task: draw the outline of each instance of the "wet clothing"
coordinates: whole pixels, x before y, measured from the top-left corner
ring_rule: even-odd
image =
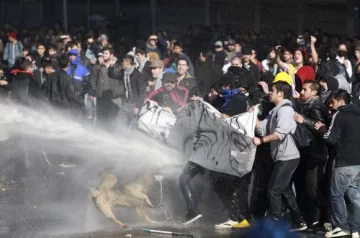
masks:
[[[12,99],[22,104],[29,105],[31,104],[33,100],[45,99],[44,98],[39,83],[36,81],[32,72],[25,71],[19,70],[14,70],[10,72],[13,76],[10,84],[9,87],[12,93],[11,94]]]
[[[270,111],[268,116],[264,120],[260,122],[261,124],[260,128],[256,128],[257,132],[262,136],[265,136],[275,132],[279,139],[280,140],[270,142],[271,148],[271,155],[274,161],[278,161],[279,160],[283,161],[301,158],[294,140],[289,134],[295,132],[296,128],[296,123],[293,118],[294,118],[294,110],[292,107],[292,102],[286,99],[284,99],[281,103],[277,105]],[[282,106],[285,104],[289,104],[291,106]]]
[[[77,94],[73,81],[70,77],[65,70],[60,70],[49,75],[47,80],[45,84],[46,86],[46,93],[47,97],[51,104],[57,108],[64,109],[70,109],[76,111],[80,111],[84,106],[84,101],[83,97]]]
[[[163,87],[159,89],[152,92],[145,98],[144,102],[148,100],[156,101],[160,107],[169,107],[174,112],[178,109],[184,106],[187,102],[182,100],[182,98],[178,92],[177,92],[176,88],[169,92]],[[186,93],[188,93],[188,90],[184,88],[180,88]]]

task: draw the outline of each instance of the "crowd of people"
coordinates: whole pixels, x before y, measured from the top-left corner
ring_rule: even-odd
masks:
[[[204,27],[197,34],[191,27],[187,28],[183,36],[177,39],[172,38],[162,31],[152,34],[146,39],[128,43],[111,41],[106,33],[87,31],[82,27],[72,27],[72,34],[63,32],[59,27],[42,29],[36,32],[18,31],[8,24],[4,29],[0,43],[0,96],[34,108],[39,107],[39,101],[43,101],[77,119],[112,132],[119,123],[130,125],[145,102],[149,100],[177,116],[191,100],[204,100],[218,109],[224,119],[253,110],[254,105],[260,105],[255,137],[252,142],[258,147],[252,173],[242,177],[238,177],[210,171],[210,179],[214,189],[229,212],[229,221],[215,225],[216,229],[247,227],[266,216],[276,221],[289,220],[293,231],[324,229],[326,238],[350,235],[354,238],[359,237],[360,227],[360,147],[356,145],[360,140],[360,128],[356,123],[360,116],[360,38],[344,38],[323,32],[306,30],[299,35],[289,31],[275,39],[255,33]],[[202,217],[190,183],[191,179],[205,169],[192,162],[187,162],[179,177],[179,185],[188,209],[185,224],[189,225]],[[251,175],[254,179],[250,203],[248,198]]]

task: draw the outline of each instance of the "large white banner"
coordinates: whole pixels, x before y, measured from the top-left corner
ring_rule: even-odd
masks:
[[[174,120],[174,116],[162,111],[161,108],[150,104],[145,104],[141,110],[138,122],[139,129],[156,138],[161,137],[165,142],[169,142],[172,138],[176,138],[177,145],[184,143],[185,138],[191,135],[193,139],[192,153],[189,160],[203,167],[214,171],[221,172],[237,176],[243,176],[251,171],[255,157],[256,149],[251,140],[254,135],[254,131],[258,110],[257,106],[253,112],[248,112],[225,119],[220,117],[221,113],[209,104],[202,101],[195,101],[190,103],[185,107],[180,119],[178,121]],[[183,135],[173,135],[181,131]]]

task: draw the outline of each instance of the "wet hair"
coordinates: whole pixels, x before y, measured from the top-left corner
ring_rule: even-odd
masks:
[[[42,62],[42,67],[44,68],[49,66],[53,67],[52,61],[47,59],[43,59]]]
[[[188,67],[189,65],[189,63],[187,59],[183,57],[180,57],[177,61],[177,66],[180,60],[187,62],[186,63]]]
[[[68,54],[62,54],[58,57],[58,61],[60,69],[65,69],[69,64],[70,63],[69,58],[67,55]]]
[[[132,66],[134,65],[134,57],[130,55],[125,55],[127,56],[124,56],[122,60],[125,61],[129,61]]]
[[[25,71],[26,70],[30,69],[30,67],[31,69],[33,65],[31,61],[24,58],[21,58],[20,63],[20,69]]]
[[[57,51],[57,47],[55,45],[51,44],[48,46],[48,50],[53,49],[51,50]]]
[[[108,47],[104,47],[101,52],[104,53],[105,51],[109,51],[110,55],[113,55],[114,54],[114,50],[112,48]]]
[[[339,89],[337,90],[332,93],[332,98],[338,101],[342,100],[346,103],[344,104],[350,104],[351,100],[351,98],[350,94],[346,91],[342,89]]]
[[[305,80],[303,84],[303,85],[306,84],[310,84],[310,87],[311,91],[316,91],[316,95],[320,95],[321,90],[321,86],[317,81],[313,80]]]
[[[74,48],[74,46],[77,46],[74,41],[69,41],[65,46],[65,51],[68,51],[70,47],[70,49]]]
[[[41,46],[43,46],[45,49],[46,51],[46,47],[44,43],[40,42],[38,42],[36,46],[36,49]]]
[[[179,46],[177,47],[183,48],[183,44],[179,41],[178,40],[173,43],[173,47]]]
[[[277,92],[283,92],[284,94],[284,99],[291,99],[292,97],[292,88],[288,83],[281,81],[280,81],[273,83],[271,86],[276,88]]]
[[[135,52],[135,54],[138,54],[145,55],[146,58],[147,55],[145,47],[141,46],[137,46],[139,47],[136,47]]]

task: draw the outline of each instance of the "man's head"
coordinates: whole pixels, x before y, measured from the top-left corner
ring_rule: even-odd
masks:
[[[45,58],[42,62],[42,66],[44,70],[44,72],[47,76],[48,75],[53,72],[54,72],[54,68],[51,60],[46,60]]]
[[[223,45],[221,41],[217,41],[216,43],[215,41],[215,51],[218,52],[223,50]]]
[[[67,66],[68,68],[69,62],[70,64],[69,58],[66,54],[62,54],[58,57],[58,61],[60,69],[66,70]]]
[[[44,44],[42,43],[38,43],[37,46],[37,54],[40,56],[44,56],[45,51],[46,49]]]
[[[24,71],[30,71],[28,72],[32,71],[32,69],[33,63],[29,60],[25,58],[22,58],[20,62],[20,69]]]
[[[177,54],[181,54],[183,50],[183,47],[181,42],[177,41],[173,43],[172,53]]]
[[[157,35],[153,34],[154,35],[150,35],[150,37],[148,39],[148,44],[151,46],[156,46],[157,42]]]
[[[103,56],[104,62],[110,62],[110,61],[114,54],[114,52],[112,48],[108,48],[106,47],[102,49]]]
[[[242,52],[243,56],[243,59],[245,63],[249,63],[251,61],[252,55],[252,49],[249,47],[245,47]]]
[[[302,86],[301,95],[301,99],[306,100],[313,98],[314,98],[320,95],[321,85],[317,82],[313,80],[305,80]]]
[[[146,49],[145,48],[140,46],[141,47],[136,47],[135,53],[135,57],[138,62],[141,62],[145,60],[147,56],[146,51]]]
[[[123,69],[127,70],[131,69],[134,65],[134,57],[130,55],[125,55],[127,56],[123,57],[122,64]]]
[[[237,42],[236,41],[235,48],[235,52],[241,52],[242,50],[242,48],[241,43]]]
[[[76,49],[73,49],[69,51],[68,50],[68,54],[70,62],[72,62],[78,57],[79,53]]]
[[[351,100],[351,97],[349,93],[342,89],[341,89],[334,91],[332,94],[330,105],[330,106],[333,110],[337,110],[340,107],[345,105],[350,104]]]
[[[189,69],[188,62],[185,58],[180,58],[177,63],[177,73],[182,76],[182,75],[186,74],[186,73],[188,70]]]
[[[9,32],[8,35],[8,40],[13,43],[17,41],[17,37],[16,32]]]
[[[231,61],[231,66],[240,67],[242,67],[242,63],[240,58],[238,57],[234,57]]]
[[[231,38],[228,42],[227,48],[229,52],[233,52],[235,50],[235,46],[236,42],[232,39]]]
[[[105,34],[101,34],[98,39],[98,41],[102,47],[107,47],[109,44],[108,40],[109,40],[107,36]]]
[[[278,81],[278,82],[273,83],[269,94],[270,98],[270,101],[276,105],[277,105],[280,103],[285,99],[290,99],[292,95],[292,90],[291,86],[287,83],[282,81]]]
[[[163,85],[166,90],[170,92],[171,91],[176,87],[177,79],[176,75],[172,73],[164,73],[163,75],[162,82],[163,80]]]
[[[55,45],[49,45],[48,50],[49,57],[50,56],[52,56],[56,54],[57,53],[57,49]]]
[[[102,52],[98,53],[97,58],[99,66],[100,65],[104,63],[104,56]]]
[[[163,61],[159,60],[160,59],[157,59],[153,60],[153,61],[150,66],[151,68],[152,76],[154,79],[159,77],[159,76],[163,74],[164,65]]]
[[[283,53],[282,55],[285,62],[290,62],[288,61],[292,60],[293,56],[293,52],[289,49],[285,48],[283,49]]]

